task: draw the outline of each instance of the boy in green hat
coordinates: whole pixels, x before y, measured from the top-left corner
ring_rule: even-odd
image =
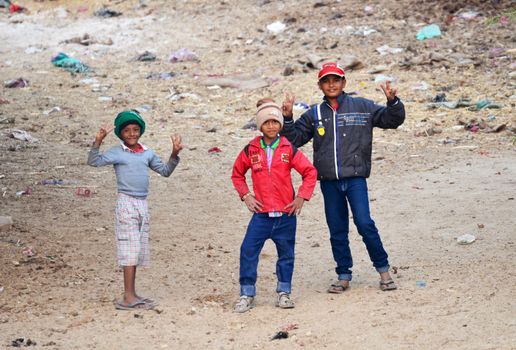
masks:
[[[119,113],[114,122],[114,126],[103,125],[98,132],[88,157],[88,164],[97,167],[113,164],[117,180],[118,196],[115,214],[115,229],[117,245],[117,254],[118,264],[123,267],[124,283],[124,300],[117,301],[115,307],[121,310],[146,309],[152,309],[155,305],[151,299],[138,296],[135,290],[135,278],[137,266],[146,266],[149,262],[149,217],[147,200],[149,181],[148,167],[166,178],[170,176],[179,162],[178,154],[183,148],[180,135],[171,135],[172,147],[172,153],[166,165],[161,160],[152,150],[141,144],[139,140],[145,130],[145,123],[138,112],[132,110]],[[99,149],[105,137],[113,130],[120,139],[120,145],[112,147],[102,155]]]

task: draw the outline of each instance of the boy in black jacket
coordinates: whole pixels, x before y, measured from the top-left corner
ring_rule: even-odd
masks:
[[[323,64],[318,76],[318,86],[325,95],[322,104],[314,105],[294,123],[292,116],[294,97],[288,94],[283,105],[284,127],[281,133],[298,148],[313,139],[314,165],[317,170],[324,199],[326,219],[328,224],[333,255],[337,265],[336,270],[338,281],[332,284],[327,291],[331,293],[342,293],[347,289],[352,278],[352,258],[349,246],[349,218],[348,203],[351,210],[354,222],[365,244],[373,265],[380,274],[380,289],[385,290],[393,290],[397,288],[389,273],[388,255],[383,247],[378,231],[370,213],[366,178],[370,176],[373,127],[379,127],[385,129],[394,129],[401,125],[405,118],[404,105],[396,95],[397,91],[388,83],[380,85],[387,99],[387,106],[381,106],[368,99],[351,97],[343,91],[346,83],[344,70],[333,61]]]

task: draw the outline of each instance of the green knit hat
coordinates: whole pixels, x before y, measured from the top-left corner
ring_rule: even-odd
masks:
[[[118,114],[114,121],[115,127],[114,131],[116,135],[121,139],[121,130],[127,125],[133,123],[137,123],[140,127],[140,135],[143,135],[145,128],[145,122],[137,111],[133,110],[127,110],[129,111],[124,111]]]

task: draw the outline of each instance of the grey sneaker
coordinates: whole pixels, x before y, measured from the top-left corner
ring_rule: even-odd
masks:
[[[276,306],[283,309],[293,308],[296,306],[291,298],[289,293],[284,292],[280,292],[279,294],[278,292],[278,297],[277,301]]]
[[[247,312],[248,311],[252,308],[254,307],[254,297],[246,296],[245,295],[240,297],[237,303],[235,304],[234,308],[234,312],[241,313]]]

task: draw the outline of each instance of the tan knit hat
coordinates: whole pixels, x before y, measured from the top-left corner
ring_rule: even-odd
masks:
[[[278,121],[283,128],[284,119],[283,118],[282,111],[281,107],[277,104],[273,102],[268,102],[260,105],[257,110],[256,114],[256,118],[257,130],[261,130],[262,125],[267,121],[272,119]]]

